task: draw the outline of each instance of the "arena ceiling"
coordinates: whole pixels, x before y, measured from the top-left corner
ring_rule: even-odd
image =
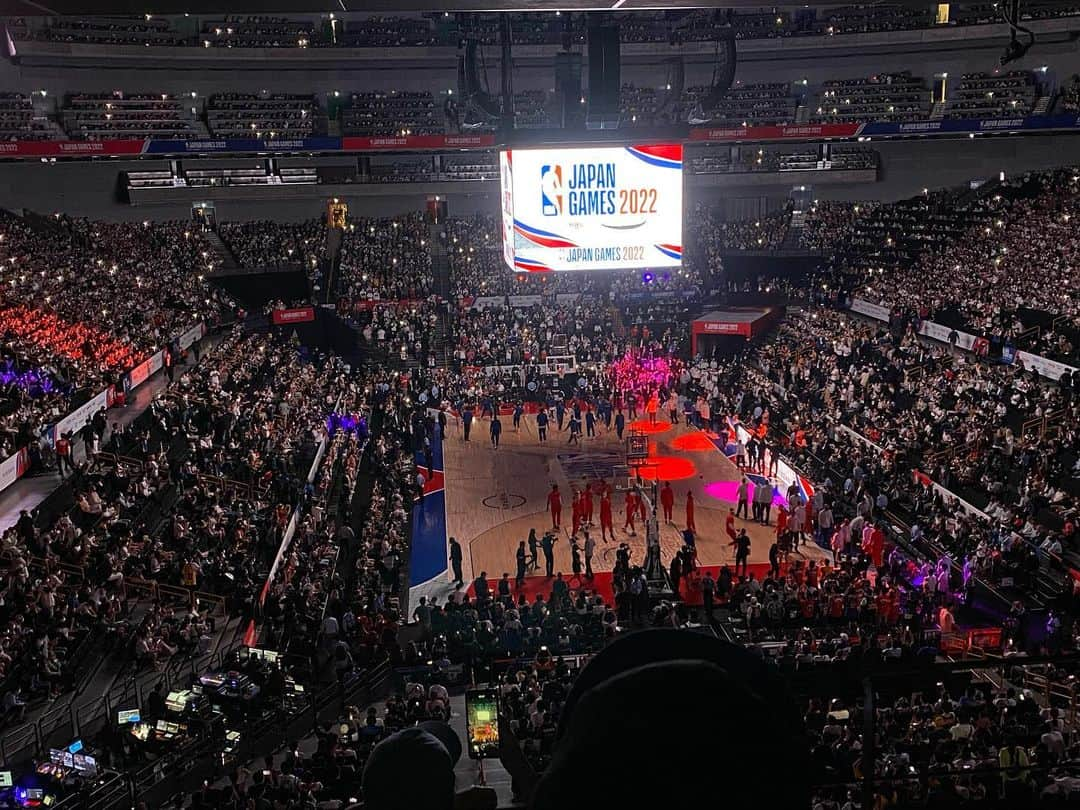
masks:
[[[0,0],[0,12],[28,16],[55,15],[139,15],[147,13],[160,14],[306,14],[343,11],[361,13],[411,12],[508,11],[672,10],[702,8],[794,8],[839,6],[842,2],[769,3],[764,0],[557,0],[553,3],[549,0]],[[904,4],[925,7],[925,2],[898,3],[893,0],[890,5]]]

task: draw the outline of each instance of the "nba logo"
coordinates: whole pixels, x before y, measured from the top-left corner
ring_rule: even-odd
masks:
[[[542,165],[541,170],[541,204],[542,214],[546,216],[559,216],[562,212],[562,170],[560,165]]]

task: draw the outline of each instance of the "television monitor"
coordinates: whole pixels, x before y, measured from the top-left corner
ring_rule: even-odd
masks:
[[[676,271],[682,266],[683,178],[683,148],[681,144],[633,144],[616,146],[514,149],[500,153],[501,202],[504,263],[516,273],[626,269]]]

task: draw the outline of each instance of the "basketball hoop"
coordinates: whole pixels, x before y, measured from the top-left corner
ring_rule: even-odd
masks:
[[[626,443],[626,454],[628,464],[644,461],[648,456],[649,447],[648,444],[648,436],[644,433],[635,429],[627,436]]]
[[[631,430],[626,438],[626,464],[614,468],[615,490],[622,492],[633,489],[636,485],[643,468],[659,466],[654,462],[649,462],[648,457],[649,449],[648,436],[640,430]]]

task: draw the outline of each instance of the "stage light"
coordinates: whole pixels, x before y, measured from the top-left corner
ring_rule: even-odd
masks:
[[[654,434],[666,432],[671,430],[671,424],[666,421],[651,422],[646,419],[641,419],[629,423],[628,428],[631,430],[649,434]]]
[[[666,456],[658,456],[650,455],[640,470],[641,478],[645,480],[659,480],[670,481],[691,478],[697,471],[696,467],[690,460],[678,457]]]
[[[642,282],[647,285],[652,283],[654,280],[654,275],[650,272],[645,272],[642,276]]]
[[[712,451],[718,449],[713,442],[704,432],[698,431],[686,433],[675,438],[671,445],[678,450],[690,452]]]

